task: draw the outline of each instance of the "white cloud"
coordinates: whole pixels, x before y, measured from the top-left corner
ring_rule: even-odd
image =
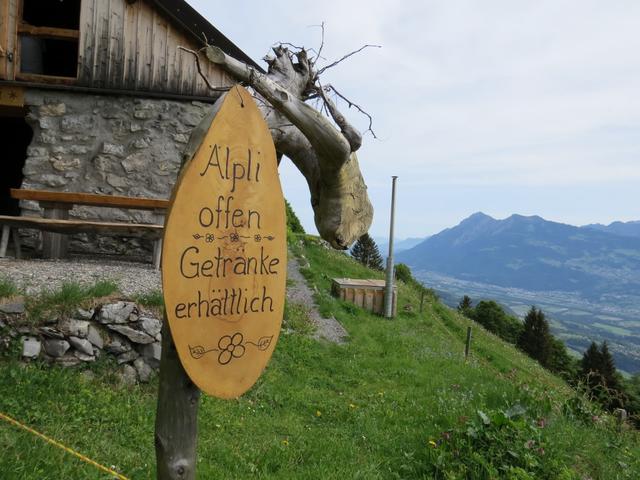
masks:
[[[584,217],[543,203],[538,196],[522,202],[509,201],[515,187],[548,187],[559,192],[582,188],[585,208],[598,212],[598,222],[628,217],[630,205],[638,203],[630,188],[620,190],[629,193],[603,198],[589,194],[599,187],[614,188],[619,182],[640,181],[640,6],[638,1],[550,0],[532,2],[452,0],[383,2],[379,1],[269,2],[236,1],[231,5],[190,0],[195,7],[250,55],[258,60],[276,40],[317,47],[320,29],[309,26],[326,21],[326,41],[323,53],[329,61],[366,43],[380,43],[384,48],[367,50],[328,72],[325,78],[374,115],[379,142],[368,137],[359,157],[377,212],[373,233],[384,233],[391,174],[399,175],[404,194],[415,202],[426,202],[431,189],[489,188],[476,205],[465,205],[465,195],[453,195],[437,214],[442,229],[458,221],[462,212],[500,203],[572,223]],[[306,226],[312,224],[302,178],[283,170],[284,185],[296,208],[301,209]],[[397,226],[400,236],[423,235],[421,224],[413,219]],[[346,112],[363,131],[368,122],[354,111]]]

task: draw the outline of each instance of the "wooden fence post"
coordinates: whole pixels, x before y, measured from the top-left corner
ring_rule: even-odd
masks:
[[[467,333],[465,347],[465,361],[467,360],[470,353],[471,340],[472,336],[472,327],[468,325],[467,329]]]

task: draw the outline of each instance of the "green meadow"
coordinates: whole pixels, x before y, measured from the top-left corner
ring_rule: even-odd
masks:
[[[390,321],[329,296],[332,277],[370,278],[382,276],[363,267],[344,254],[324,248],[315,237],[301,236],[292,238],[292,250],[310,263],[302,273],[317,290],[317,302],[322,313],[337,318],[350,334],[344,346],[312,339],[306,315],[309,306],[287,305],[284,331],[271,361],[256,385],[239,399],[228,401],[202,396],[199,417],[198,478],[331,479],[640,479],[640,448],[638,432],[614,420],[520,352],[474,324],[470,359],[464,361],[464,342],[469,321],[427,294],[421,313],[419,291],[400,283],[398,317]],[[155,479],[153,434],[157,383],[127,388],[118,384],[114,365],[103,359],[83,370],[52,368],[39,363],[22,364],[16,345],[11,345],[0,360],[0,411],[131,479]],[[109,475],[26,432],[0,421],[0,476],[3,480],[106,479]],[[56,301],[53,295],[42,301],[50,309]],[[146,301],[158,305],[158,294]],[[73,298],[88,294],[68,291]],[[15,293],[8,284],[1,288]]]

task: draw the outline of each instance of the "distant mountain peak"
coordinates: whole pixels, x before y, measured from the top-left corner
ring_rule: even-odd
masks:
[[[488,221],[496,221],[494,218],[484,213],[479,211],[479,212],[474,213],[460,222],[460,225],[464,225],[475,224]]]

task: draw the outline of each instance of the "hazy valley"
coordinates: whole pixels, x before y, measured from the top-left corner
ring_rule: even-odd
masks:
[[[462,295],[467,294],[475,300],[488,298],[497,300],[521,317],[532,304],[542,308],[550,319],[554,333],[564,340],[569,348],[580,355],[592,340],[609,342],[619,368],[628,373],[640,371],[640,235],[640,222],[616,222],[610,226],[596,225],[578,227],[547,221],[539,217],[512,216],[504,220],[497,220],[478,212],[457,225],[428,238],[413,248],[397,253],[398,262],[407,263],[422,282],[438,291],[446,303],[454,307]]]

